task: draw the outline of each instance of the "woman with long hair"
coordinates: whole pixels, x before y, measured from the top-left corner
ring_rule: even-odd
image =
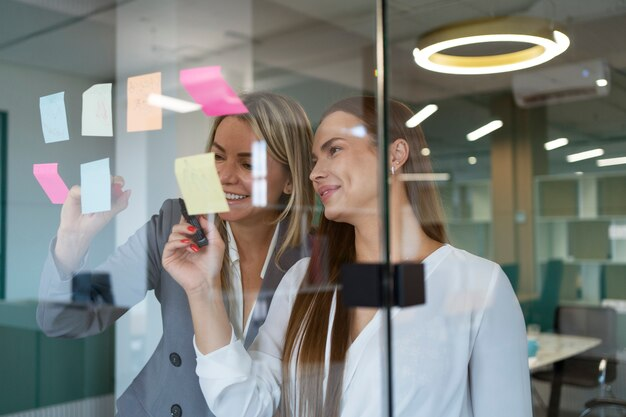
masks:
[[[245,351],[225,319],[217,320],[224,306],[207,300],[220,300],[215,270],[192,277],[200,292],[189,294],[196,334],[197,371],[207,403],[217,416],[272,416],[278,409],[281,416],[377,416],[384,413],[385,397],[382,318],[380,308],[345,308],[338,282],[341,264],[381,262],[381,214],[379,209],[375,99],[359,97],[336,102],[323,116],[314,138],[312,151],[315,162],[310,178],[325,208],[310,259],[302,259],[287,273],[275,296],[266,321],[249,353]],[[532,414],[524,321],[519,304],[506,276],[498,265],[448,245],[441,205],[436,187],[432,181],[404,181],[402,174],[431,173],[430,160],[419,151],[427,146],[421,130],[403,125],[413,114],[404,104],[390,102],[389,161],[391,167],[389,208],[391,262],[423,262],[425,269],[426,305],[392,309],[393,397],[395,416],[528,416]],[[219,237],[212,228],[207,228],[211,240],[219,244]],[[169,271],[178,280],[177,271]]]
[[[314,196],[308,177],[311,167],[310,151],[312,132],[307,116],[300,105],[288,97],[266,92],[243,94],[240,98],[249,110],[246,114],[222,116],[214,120],[206,151],[215,153],[216,167],[230,210],[216,215],[213,228],[221,243],[210,267],[218,271],[217,282],[229,308],[225,319],[246,347],[251,344],[264,320],[275,290],[286,271],[307,253],[311,215]],[[110,274],[112,298],[118,308],[83,306],[71,303],[73,277],[83,269],[83,261],[91,243],[102,228],[129,203],[130,191],[122,191],[123,178],[116,177],[112,186],[112,211],[93,214],[81,214],[80,187],[74,185],[62,208],[60,225],[42,274],[37,320],[40,326],[48,336],[82,337],[98,333],[110,326],[129,308],[142,300],[148,290],[153,290],[161,306],[163,334],[158,346],[146,365],[117,402],[117,416],[189,415],[194,416],[212,416],[199,388],[195,371],[195,355],[192,343],[193,328],[186,294],[168,272],[185,259],[198,257],[199,246],[189,237],[184,244],[189,252],[162,258],[173,230],[185,230],[191,237],[194,227],[184,221],[178,199],[165,200],[160,211],[95,270]],[[263,139],[267,147],[267,207],[253,207],[252,144]],[[206,226],[207,216],[200,216],[200,221]]]

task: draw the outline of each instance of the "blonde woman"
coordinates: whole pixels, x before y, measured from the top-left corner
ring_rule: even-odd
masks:
[[[325,113],[315,135],[312,151],[316,163],[309,177],[325,208],[311,258],[301,260],[288,272],[278,289],[265,323],[248,354],[225,317],[223,304],[211,301],[220,299],[219,271],[211,267],[199,273],[180,274],[179,265],[168,270],[176,280],[185,281],[192,311],[200,383],[208,405],[217,416],[273,416],[278,409],[281,416],[309,416],[376,417],[384,414],[386,404],[383,353],[384,334],[380,309],[368,308],[347,309],[342,302],[342,290],[337,286],[341,264],[380,262],[381,220],[377,182],[382,173],[377,172],[376,103],[373,97],[356,97],[336,103]],[[427,146],[420,129],[407,129],[404,124],[413,113],[399,102],[390,102],[389,151],[391,182],[389,206],[391,222],[391,257],[393,262],[421,262],[425,265],[426,303],[422,306],[392,309],[393,388],[394,416],[435,416],[526,417],[532,415],[524,317],[508,280],[498,265],[448,245],[440,201],[435,185],[428,181],[406,182],[399,179],[399,173],[431,173],[430,160],[419,151]],[[205,224],[211,243],[197,258],[218,259],[220,238],[213,227]],[[164,249],[164,260],[182,247],[175,241],[185,234],[176,235]]]
[[[264,320],[274,292],[286,270],[307,253],[306,243],[309,230],[314,194],[307,177],[311,167],[310,152],[312,133],[308,119],[300,105],[287,97],[270,93],[252,93],[241,96],[250,113],[215,118],[206,151],[215,152],[216,167],[231,211],[217,215],[214,227],[221,243],[211,249],[221,251],[208,266],[218,271],[218,281],[229,307],[225,317],[246,347],[251,343]],[[166,200],[159,212],[97,269],[111,274],[113,298],[121,306],[132,306],[144,298],[146,290],[154,290],[162,311],[163,335],[157,349],[141,372],[117,402],[118,416],[145,416],[166,415],[211,416],[199,387],[195,369],[195,355],[192,343],[193,329],[186,293],[168,272],[173,264],[203,251],[188,237],[183,244],[187,250],[179,259],[172,257],[161,259],[172,233],[182,230],[192,236],[195,228],[183,220],[178,200]],[[110,212],[94,215],[81,215],[79,186],[73,187],[62,209],[60,226],[42,275],[37,319],[42,329],[50,336],[81,337],[101,332],[123,314],[120,310],[102,309],[81,309],[71,305],[46,301],[70,301],[72,277],[78,272],[91,242],[112,217],[127,207],[130,191],[121,191],[123,180],[116,177],[113,189],[113,207]],[[252,207],[251,147],[253,143],[261,139],[267,142],[267,208]],[[199,218],[206,228],[206,215]]]

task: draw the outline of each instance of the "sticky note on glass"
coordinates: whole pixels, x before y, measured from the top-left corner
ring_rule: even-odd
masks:
[[[82,130],[81,132],[83,136],[104,136],[109,137],[113,136],[112,109],[112,83],[95,84],[83,93],[82,114]]]
[[[33,173],[38,182],[50,200],[54,204],[63,204],[68,194],[68,188],[63,180],[58,173],[58,163],[48,163],[44,164],[33,164]]]
[[[127,132],[133,132],[159,130],[162,128],[162,108],[153,106],[148,103],[148,98],[150,94],[161,94],[161,73],[158,72],[139,76],[129,77],[127,83]]]
[[[215,158],[214,153],[205,153],[201,154],[182,158],[177,158],[175,162],[175,172],[178,184],[187,207],[189,214],[194,215],[225,212],[230,211],[227,203],[215,165]]]
[[[248,110],[241,100],[224,79],[222,75],[220,66],[211,66],[180,70],[180,82],[197,103],[201,105],[204,113],[209,116],[215,116],[247,113]]]
[[[252,143],[252,175],[253,179],[252,190],[252,205],[258,207],[263,207],[267,206],[267,182],[266,178],[267,174],[267,143],[263,140],[259,140]]]
[[[81,178],[81,205],[83,214],[93,213],[107,211],[111,210],[111,178],[110,173],[109,158],[99,160],[82,164],[80,168]]]
[[[266,178],[254,178],[252,185],[252,205],[256,207],[267,207],[267,182]]]
[[[51,143],[69,140],[68,126],[64,98],[64,92],[61,92],[47,96],[40,97],[40,110],[42,127],[45,143]]]

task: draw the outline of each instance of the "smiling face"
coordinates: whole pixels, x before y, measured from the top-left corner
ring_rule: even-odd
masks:
[[[377,188],[378,163],[377,150],[372,144],[372,139],[363,126],[363,122],[358,118],[348,113],[337,111],[325,117],[315,133],[313,146],[314,168],[309,176],[325,207],[325,217],[330,220],[355,224],[359,217],[375,215],[378,211]]]
[[[218,214],[223,220],[233,222],[257,222],[276,216],[276,210],[252,206],[252,144],[259,139],[247,123],[235,117],[225,117],[217,128],[210,151],[215,153],[215,160],[218,173],[230,210],[229,212]],[[268,152],[267,161],[267,206],[276,208],[283,193],[289,193],[291,185],[287,167],[279,163]]]

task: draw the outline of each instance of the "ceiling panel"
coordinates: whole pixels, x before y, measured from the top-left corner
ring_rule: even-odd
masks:
[[[251,47],[256,69],[257,86],[278,87],[316,79],[357,91],[374,87],[375,2],[371,0],[320,1],[300,0],[235,0],[227,2],[208,2],[204,0],[182,0],[158,4],[168,9],[173,21],[167,28],[160,27],[152,14],[159,13],[159,7],[147,8],[134,24],[149,27],[155,35],[151,40],[145,37],[116,39],[116,13],[123,13],[128,4],[139,6],[142,0],[113,1],[109,0],[4,0],[0,6],[0,60],[109,80],[115,76],[115,42],[135,42],[137,50],[148,48],[174,62],[181,60],[192,62],[219,61],[221,55],[240,47]],[[555,19],[563,24],[572,41],[571,49],[544,67],[602,58],[612,67],[611,95],[607,98],[550,106],[547,111],[549,126],[547,135],[569,135],[573,147],[583,147],[591,141],[605,141],[610,153],[626,152],[623,138],[626,131],[626,48],[623,41],[626,37],[626,0],[540,0],[394,0],[389,2],[390,87],[393,96],[413,104],[416,109],[433,101],[441,106],[438,115],[424,124],[434,150],[451,158],[460,158],[468,152],[489,152],[488,140],[470,145],[463,137],[471,127],[490,117],[488,95],[511,90],[511,74],[480,76],[461,76],[438,74],[421,69],[414,64],[411,53],[420,34],[439,26],[466,19],[496,15],[517,14]],[[556,167],[567,149],[549,154]],[[95,10],[102,10],[119,3],[119,9],[88,15]],[[570,169],[566,164],[559,169]]]

